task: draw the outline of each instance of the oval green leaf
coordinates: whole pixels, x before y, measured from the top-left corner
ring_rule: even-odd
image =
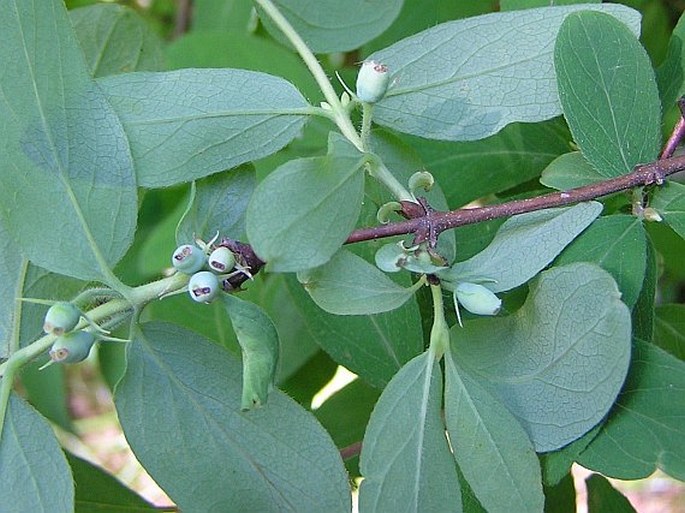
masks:
[[[516,121],[541,121],[561,114],[553,66],[553,42],[566,15],[579,10],[603,10],[629,25],[634,34],[639,34],[639,14],[623,5],[594,5],[551,7],[521,11],[495,13],[441,24],[398,42],[368,57],[387,64],[396,82],[375,108],[374,121],[399,131],[427,138],[457,141],[481,139],[495,133],[509,123]]]
[[[0,481],[3,485],[2,513],[72,513],[74,509],[74,488],[69,466],[48,422],[20,398],[11,393],[0,440]]]
[[[460,487],[455,463],[448,445],[441,413],[442,395],[442,375],[439,364],[431,353],[425,352],[407,363],[393,378],[384,390],[373,411],[364,437],[360,459],[360,470],[364,477],[359,494],[359,508],[366,513],[397,513],[400,504],[402,511],[412,513],[438,511],[448,513],[458,513],[462,511]]]
[[[647,244],[646,235],[641,220],[634,216],[624,215],[619,214],[600,218],[593,223],[563,251],[555,262],[555,265],[563,265],[575,262],[591,262],[597,264],[612,275],[622,294],[622,301],[631,309],[636,303],[643,285],[647,261]]]
[[[521,425],[499,400],[494,397],[454,362],[452,354],[448,351],[445,356],[445,418],[455,458],[461,471],[481,504],[490,513],[507,513],[512,511],[543,512],[545,499],[542,486],[540,464],[531,441]]]
[[[187,209],[177,227],[176,234],[177,245],[191,243],[198,237],[208,241],[218,233],[222,237],[230,237],[237,240],[242,239],[245,234],[245,215],[249,201],[256,185],[256,177],[254,167],[250,165],[244,165],[236,169],[207,177],[197,182],[195,191],[191,198],[192,202]]]
[[[129,137],[140,185],[147,187],[160,187],[191,181],[275,153],[299,134],[308,118],[308,104],[296,88],[284,79],[263,73],[236,69],[186,69],[170,72],[136,72],[97,79],[98,83],[119,116]]]
[[[164,68],[161,40],[146,21],[132,9],[122,5],[112,4],[97,4],[71,10],[69,13],[76,35],[83,50],[91,76],[98,77],[133,71],[155,71]]]
[[[592,264],[578,263],[552,269],[543,273],[532,286],[528,297],[522,308],[509,317],[473,321],[451,330],[452,350],[455,359],[477,380],[504,403],[524,427],[538,452],[551,451],[569,443],[586,433],[605,416],[615,401],[627,373],[630,357],[630,311],[620,300],[620,293],[613,279],[607,272]]]
[[[18,341],[11,342],[14,336],[15,312],[17,305],[16,298],[23,296],[24,281],[23,276],[26,271],[27,263],[1,221],[0,222],[0,280],[5,288],[5,293],[0,296],[0,359],[8,358],[11,346],[18,347]]]
[[[242,352],[242,366],[243,372],[241,408],[247,410],[264,405],[267,401],[269,393],[273,388],[275,375],[280,352],[278,335],[272,321],[258,305],[241,299],[232,294],[225,294],[222,298]]]
[[[623,479],[637,479],[649,476],[658,468],[677,479],[685,480],[685,425],[682,421],[685,416],[685,363],[652,344],[636,340],[632,365],[626,384],[603,429],[578,459],[579,464],[608,476]]]
[[[598,182],[605,180],[592,165],[583,157],[582,153],[578,151],[562,154],[551,162],[543,171],[540,178],[540,183],[548,187],[560,190],[566,190]]]
[[[661,188],[655,191],[651,206],[662,216],[664,220],[680,237],[685,238],[685,185],[672,181],[670,181]]]
[[[128,369],[116,389],[115,402],[121,423],[128,441],[142,464],[182,510],[211,512],[244,511],[307,513],[348,513],[351,508],[350,490],[342,461],[329,436],[311,414],[280,392],[273,391],[266,407],[241,413],[241,364],[217,345],[198,335],[169,324],[155,323],[145,325],[135,333],[128,347]]]
[[[83,279],[103,281],[117,287],[110,268],[121,258],[132,242],[137,220],[137,191],[132,159],[126,136],[119,120],[101,91],[88,75],[82,52],[75,39],[69,18],[62,2],[57,0],[35,3],[5,1],[4,16],[0,17],[0,31],[5,39],[0,52],[3,73],[0,79],[0,137],[5,167],[0,175],[0,216],[24,255],[34,263],[52,271]]]
[[[377,314],[345,316],[335,315],[325,312],[315,304],[298,282],[288,278],[289,304],[295,307],[299,315],[299,324],[304,327],[306,335],[312,337],[318,345],[331,355],[336,361],[358,375],[373,386],[383,388],[404,364],[420,353],[423,348],[423,335],[421,327],[421,318],[416,300],[411,298],[398,308],[391,311]]]
[[[565,125],[558,117],[547,122],[535,123],[511,123],[496,134],[481,140],[464,142],[439,141],[403,136],[403,140],[409,142],[418,152],[426,166],[434,175],[437,183],[441,184],[451,208],[457,208],[479,198],[504,191],[538,177],[545,166],[559,155],[569,151],[570,135]]]
[[[601,213],[602,205],[597,202],[588,202],[569,207],[542,210],[514,216],[505,222],[499,229],[494,239],[484,250],[465,261],[456,263],[447,271],[438,273],[440,277],[453,283],[466,282],[480,283],[494,292],[502,292],[518,286],[529,280],[544,268]]]
[[[649,57],[632,32],[616,18],[600,12],[580,12],[568,16],[560,28],[555,48],[554,62],[562,107],[572,133],[585,158],[590,162],[601,176],[608,178],[627,174],[636,165],[654,160],[658,154],[661,140],[660,100],[655,77]]]
[[[364,177],[362,167],[365,157],[337,133],[331,133],[327,156],[291,160],[271,173],[256,189],[247,211],[247,228],[248,238],[256,254],[267,263],[267,270],[273,272],[294,272],[315,267],[328,261],[342,245],[354,227],[360,213],[363,195]]]
[[[370,315],[389,311],[400,307],[415,293],[415,287],[405,288],[394,282],[375,266],[351,252],[343,249],[337,252],[329,262],[319,267],[298,273],[298,279],[317,305],[327,312],[338,315]]]
[[[354,50],[383,33],[398,16],[404,0],[349,0],[342,2],[335,0],[318,0],[312,4],[295,0],[273,0],[273,2],[290,23],[298,34],[306,41],[308,47],[315,53],[327,53]],[[285,37],[262,9],[257,9],[265,26],[278,40],[285,41]]]

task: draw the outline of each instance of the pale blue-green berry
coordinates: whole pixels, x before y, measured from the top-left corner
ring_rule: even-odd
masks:
[[[234,254],[227,247],[219,246],[211,253],[208,259],[208,266],[214,271],[221,274],[231,271],[234,267],[236,262]]]
[[[178,247],[174,252],[172,256],[172,265],[179,271],[190,275],[200,270],[203,266],[206,260],[206,255],[200,248],[194,245],[186,244]]]
[[[500,311],[502,302],[494,293],[483,285],[466,282],[462,282],[457,285],[454,292],[456,296],[458,303],[462,305],[465,309],[474,314],[479,315],[495,315]]]
[[[362,65],[357,76],[356,87],[356,95],[362,102],[371,103],[375,103],[379,101],[384,97],[390,82],[390,77],[387,66],[381,63],[374,61],[365,61]]]
[[[81,314],[78,308],[71,303],[65,302],[58,302],[51,306],[45,315],[43,328],[45,332],[56,336],[60,336],[74,329],[79,321]]]
[[[91,349],[95,342],[95,338],[92,333],[85,331],[77,331],[65,334],[57,338],[53,344],[49,352],[50,358],[53,362],[60,363],[76,363],[85,360],[88,356]]]
[[[188,290],[191,297],[194,301],[206,303],[211,302],[218,294],[220,290],[220,286],[218,278],[214,273],[207,271],[202,271],[194,274],[190,279],[188,286]]]

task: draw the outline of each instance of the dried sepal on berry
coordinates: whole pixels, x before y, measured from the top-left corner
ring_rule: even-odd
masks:
[[[221,274],[230,272],[236,266],[236,260],[235,256],[231,250],[224,246],[219,246],[211,253],[208,259],[208,266],[214,271]]]
[[[95,337],[92,333],[85,331],[77,331],[62,335],[55,340],[49,352],[51,362],[58,363],[76,363],[85,360],[88,356],[92,347],[95,342]]]
[[[204,266],[206,259],[206,255],[204,251],[195,245],[185,244],[178,247],[174,252],[172,256],[172,264],[177,270],[186,274],[192,274],[200,270]]]
[[[388,67],[382,63],[371,60],[363,63],[358,74],[356,84],[356,95],[362,102],[371,103],[375,103],[381,100],[385,95],[390,82],[390,75],[388,71]]]
[[[214,273],[207,271],[201,271],[194,274],[190,279],[188,286],[188,290],[191,297],[195,302],[208,303],[215,299],[220,290],[220,285],[218,277]]]

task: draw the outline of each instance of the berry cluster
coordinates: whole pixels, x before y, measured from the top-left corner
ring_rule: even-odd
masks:
[[[74,363],[83,361],[87,358],[95,341],[95,335],[88,331],[80,330],[74,331],[81,317],[81,312],[74,304],[67,302],[58,302],[51,306],[45,316],[43,329],[46,333],[58,336],[49,351],[50,363]]]
[[[248,273],[245,269],[237,264],[235,254],[225,246],[218,246],[212,250],[211,245],[202,243],[204,249],[196,245],[186,244],[179,246],[172,255],[172,264],[176,270],[191,276],[188,286],[188,291],[192,299],[197,302],[208,303],[217,297],[221,289],[220,282],[238,273]]]

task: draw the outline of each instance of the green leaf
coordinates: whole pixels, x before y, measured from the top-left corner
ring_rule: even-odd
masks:
[[[662,216],[664,220],[680,237],[685,238],[685,185],[672,181],[668,181],[664,186],[655,192],[650,205]]]
[[[584,4],[601,3],[601,0],[500,0],[500,10],[505,11],[527,9],[539,7],[550,6],[563,5]]]
[[[415,293],[415,287],[405,288],[394,282],[375,266],[350,251],[343,249],[336,253],[330,261],[322,266],[298,273],[298,279],[317,305],[327,312],[338,315],[370,315],[389,311],[400,307]]]
[[[620,513],[633,513],[636,511],[633,507],[628,499],[612,486],[606,478],[598,474],[593,474],[586,480],[588,508],[588,513],[601,513],[605,512]]]
[[[631,308],[635,305],[641,290],[646,269],[646,261],[647,241],[642,223],[636,216],[622,215],[613,215],[598,219],[590,226],[561,253],[556,261],[556,265],[563,265],[575,262],[590,262],[596,264],[611,274],[619,287],[622,295],[622,301]]]
[[[109,513],[134,513],[169,511],[176,511],[171,508],[158,508],[146,501],[134,492],[125,486],[114,477],[88,462],[71,454],[67,454],[67,459],[72,470],[76,493],[74,513],[92,513],[97,510]]]
[[[650,237],[646,235],[646,260],[644,277],[640,293],[632,310],[632,315],[633,337],[650,342],[654,341],[655,321],[655,303],[657,295],[657,289],[659,285],[660,272],[659,265],[657,261],[657,254],[653,243]]]
[[[574,484],[573,476],[568,472],[565,477],[552,487],[545,487],[545,513],[577,513],[577,503],[576,505],[577,493]]]
[[[501,226],[492,242],[485,249],[468,260],[454,264],[451,269],[439,275],[443,278],[454,283],[463,282],[481,283],[494,292],[500,292],[512,289],[528,281],[545,267],[598,216],[602,209],[602,205],[596,202],[580,203],[572,207],[549,209],[513,216]]]
[[[569,16],[561,27],[555,48],[554,60],[561,103],[572,133],[585,158],[593,165],[601,176],[608,178],[622,175],[631,171],[635,165],[654,160],[658,154],[661,139],[660,128],[661,122],[659,93],[649,57],[632,32],[615,18],[599,12],[581,12]]]
[[[273,323],[262,309],[256,304],[243,300],[232,294],[225,294],[222,298],[241,348],[242,356],[243,378],[241,408],[247,410],[264,405],[273,386],[279,355],[279,338]]]
[[[273,272],[292,272],[312,268],[327,262],[342,245],[354,227],[360,212],[363,194],[364,178],[362,167],[365,158],[350,144],[336,133],[331,133],[327,156],[293,160],[278,168],[259,184],[248,207],[247,216],[247,231],[249,240],[258,256],[267,263],[267,270]]]
[[[241,413],[241,381],[240,364],[221,348],[198,335],[167,324],[145,324],[128,347],[128,369],[116,390],[115,403],[126,437],[139,460],[181,509],[190,511],[331,512],[349,512],[351,499],[346,475],[338,452],[327,434],[310,414],[280,392],[272,392],[267,407]]]
[[[207,242],[219,232],[220,237],[230,237],[234,239],[242,239],[245,234],[245,214],[249,200],[256,185],[256,178],[253,166],[249,165],[244,165],[229,172],[217,174],[203,179],[197,182],[194,196],[191,204],[178,225],[176,232],[176,244],[192,243],[198,236]]]
[[[487,511],[492,513],[513,511],[542,512],[544,503],[540,465],[531,441],[519,423],[500,401],[494,397],[455,363],[449,350],[445,356],[445,418],[454,456],[462,472],[479,501]]]
[[[681,304],[667,304],[656,307],[656,318],[654,342],[660,347],[681,360],[685,360],[685,305]]]
[[[87,66],[91,75],[97,77],[133,71],[155,71],[163,68],[162,43],[158,36],[151,30],[149,25],[133,10],[125,6],[113,4],[98,4],[71,10],[69,14],[77,37],[85,55]]]
[[[602,426],[601,422],[581,437],[569,444],[557,450],[539,455],[542,469],[543,484],[547,487],[558,485],[565,477],[571,475],[572,466],[580,453],[584,450],[599,432]]]
[[[566,190],[603,181],[604,179],[598,172],[584,157],[581,152],[576,151],[561,155],[550,163],[544,170],[540,178],[540,183],[548,187],[560,190]]]
[[[74,428],[68,408],[67,384],[63,366],[53,365],[40,371],[38,365],[28,365],[22,369],[21,378],[21,383],[26,392],[27,398],[32,406],[47,419],[61,428],[69,432],[74,432]]]
[[[423,337],[421,327],[421,319],[416,301],[411,299],[398,308],[388,312],[378,314],[346,316],[333,315],[325,312],[314,303],[300,285],[293,280],[288,280],[288,289],[291,295],[290,300],[300,314],[301,324],[315,341],[338,362],[357,374],[370,384],[382,389],[403,365],[421,352],[423,348]],[[353,271],[349,276],[358,276]]]
[[[262,307],[275,324],[280,340],[280,355],[276,382],[279,383],[289,378],[308,362],[318,351],[319,347],[313,335],[306,325],[305,315],[295,302],[288,285],[293,282],[300,291],[301,289],[294,276],[290,274],[266,274],[261,279],[256,281],[247,291],[240,294],[241,298],[254,302]],[[330,380],[329,376],[319,388]]]
[[[313,104],[317,104],[317,100],[323,100],[323,94],[311,74],[298,55],[271,40],[244,30],[236,31],[228,30],[228,22],[215,32],[192,31],[173,41],[165,50],[170,69],[193,68],[237,68],[265,72],[288,80]],[[197,10],[193,9],[193,19],[195,20]],[[247,0],[246,4],[250,5],[251,1]]]
[[[685,93],[685,49],[682,47],[685,39],[685,16],[681,16],[671,34],[666,57],[661,65],[657,70],[657,81],[659,88],[663,109],[665,111],[674,106],[677,99]]]
[[[540,121],[551,118],[561,113],[554,76],[552,46],[565,15],[581,9],[601,10],[618,17],[638,33],[639,15],[631,9],[616,5],[551,7],[515,12],[495,13],[441,24],[405,39],[368,57],[387,65],[396,82],[375,108],[374,121],[399,131],[427,138],[457,141],[481,139],[495,133],[509,123],[517,121]]]
[[[447,443],[443,421],[441,417],[442,388],[440,368],[432,353],[427,352],[414,358],[399,371],[384,390],[372,414],[364,437],[360,459],[360,468],[364,478],[359,491],[359,509],[366,513],[397,512],[399,508],[406,512],[462,512],[461,497],[455,463]]]
[[[16,349],[18,345],[15,330],[15,310],[17,306],[16,298],[23,296],[22,292],[27,263],[23,257],[20,250],[5,228],[3,223],[0,219],[0,281],[3,285],[5,293],[0,296],[0,360],[8,357],[11,349]]]
[[[118,119],[99,89],[90,78],[63,3],[57,0],[32,3],[4,0],[0,6],[5,15],[0,18],[0,31],[5,39],[0,52],[0,62],[3,72],[0,82],[0,137],[4,168],[0,176],[0,217],[26,257],[34,263],[52,271],[79,278],[115,284],[110,268],[121,258],[132,242],[136,224],[137,194],[133,166],[126,136]]]
[[[474,0],[467,2],[445,2],[441,0],[404,0],[400,13],[391,26],[378,37],[364,46],[361,54],[366,55],[386,47],[401,39],[412,35],[446,21],[473,16],[490,12],[494,9],[494,4],[489,0]]]
[[[647,477],[657,468],[678,479],[685,480],[685,404],[683,398],[685,391],[685,363],[653,345],[636,340],[631,368],[625,385],[603,429],[577,460],[582,465],[610,477],[625,479],[635,479]]]
[[[12,394],[9,399],[9,403],[0,439],[0,480],[3,484],[3,493],[2,508],[3,513],[71,513],[74,509],[74,489],[69,467],[49,424],[34,410],[18,397]]]
[[[508,125],[496,134],[480,141],[456,142],[427,140],[404,135],[403,139],[412,145],[420,155],[427,168],[434,174],[437,183],[441,184],[447,196],[448,204],[453,208],[465,205],[469,202],[487,195],[504,191],[539,176],[540,172],[557,156],[569,151],[570,134],[559,117],[550,121],[532,124],[516,123]]]
[[[512,316],[467,322],[462,329],[456,325],[451,331],[452,351],[456,360],[476,379],[507,406],[529,434],[538,452],[551,451],[571,442],[587,432],[605,416],[614,402],[626,375],[630,358],[630,311],[620,300],[620,292],[609,274],[592,264],[578,263],[546,270],[533,285],[524,306]]]
[[[308,47],[315,53],[327,53],[354,50],[384,32],[398,16],[404,0],[349,0],[345,2],[334,0],[322,0],[309,4],[294,0],[273,0],[274,4],[288,20],[295,30],[306,42]],[[285,37],[266,14],[258,8],[261,19],[265,26],[277,39],[284,41]]]
[[[131,142],[131,150],[135,160],[139,184],[145,187],[162,187],[203,177],[271,154],[279,150],[299,134],[308,118],[307,102],[292,84],[278,77],[256,72],[233,69],[186,69],[169,72],[137,72],[101,78],[97,81],[122,121]]]
[[[194,0],[192,14],[192,31],[197,32],[215,30],[234,32],[241,30],[248,30],[253,8],[253,4],[251,0]]]

